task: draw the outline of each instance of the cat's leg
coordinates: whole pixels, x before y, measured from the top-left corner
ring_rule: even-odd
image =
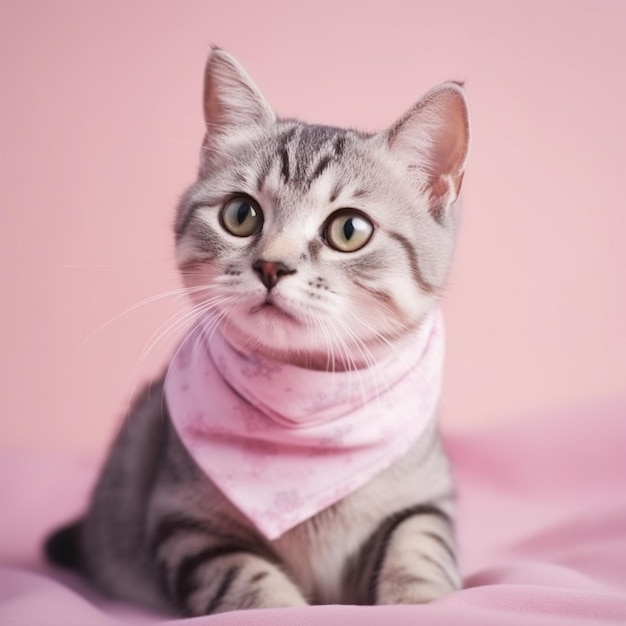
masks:
[[[354,575],[359,577],[360,601],[369,604],[409,604],[426,603],[448,594],[460,588],[461,580],[457,567],[452,519],[443,507],[436,503],[417,505],[397,512],[386,518],[366,543],[355,566]]]
[[[223,531],[217,532],[207,523],[187,518],[171,518],[160,521],[152,535],[151,551],[161,573],[161,578],[166,590],[172,601],[191,617],[241,609],[303,606],[308,603],[297,586],[291,581],[275,558],[259,545],[251,545],[240,536]]]

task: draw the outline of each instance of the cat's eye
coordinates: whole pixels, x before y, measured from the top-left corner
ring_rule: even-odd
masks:
[[[248,237],[260,231],[263,224],[263,214],[260,207],[257,202],[250,198],[245,196],[238,196],[228,201],[221,210],[220,217],[220,223],[225,230],[234,235],[240,237]]]
[[[333,214],[327,222],[324,232],[324,237],[327,243],[336,250],[343,252],[353,252],[358,250],[366,245],[370,239],[374,231],[374,227],[370,220],[361,213],[357,211],[349,209],[343,209]]]

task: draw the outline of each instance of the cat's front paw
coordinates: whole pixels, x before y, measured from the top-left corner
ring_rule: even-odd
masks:
[[[282,608],[307,606],[308,603],[299,590],[291,584],[281,584],[280,587],[274,588],[268,586],[264,587],[262,592],[254,597],[254,601],[250,606],[240,607],[243,608]]]
[[[424,504],[415,507],[400,521],[387,530],[387,543],[383,540],[382,545],[386,548],[380,566],[375,568],[373,589],[375,593],[375,604],[419,604],[433,601],[459,589],[461,585],[461,578],[457,567],[451,519],[440,507],[433,504]]]
[[[188,594],[180,600],[187,614],[197,616],[246,609],[294,607],[305,606],[309,603],[298,588],[284,573],[278,566],[263,561],[255,556],[239,553],[219,559],[198,572]]]
[[[422,577],[399,572],[388,572],[386,576],[379,581],[376,596],[376,604],[382,605],[395,604],[420,604],[427,603],[445,596],[456,590],[458,586],[441,581],[432,580]]]

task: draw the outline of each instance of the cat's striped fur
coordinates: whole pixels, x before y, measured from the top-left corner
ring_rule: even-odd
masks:
[[[468,151],[468,118],[463,90],[454,82],[433,90],[385,133],[369,134],[278,119],[235,59],[217,48],[208,60],[204,107],[207,125],[199,178],[181,200],[175,227],[179,267],[199,309],[216,311],[222,320],[221,331],[234,345],[307,367],[332,370],[371,366],[377,358],[396,348],[436,303],[448,271],[456,225],[455,204]],[[118,597],[195,616],[234,609],[329,603],[377,604],[427,602],[459,588],[453,528],[453,486],[434,420],[404,457],[348,497],[272,541],[265,540],[197,467],[171,427],[161,380],[148,387],[138,399],[113,446],[84,519],[52,536],[47,545],[51,558],[80,568],[100,589]],[[353,252],[333,250],[323,229],[331,214],[346,207],[358,209],[375,225],[370,243]],[[253,198],[264,211],[263,229],[246,238],[225,233],[219,210],[236,193]],[[276,300],[262,307],[271,290]],[[270,276],[267,267],[283,269]]]

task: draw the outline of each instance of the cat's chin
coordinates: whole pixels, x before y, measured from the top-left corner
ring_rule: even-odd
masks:
[[[319,339],[310,335],[312,324],[281,306],[269,301],[256,305],[244,314],[230,316],[228,322],[221,326],[221,331],[226,340],[236,349],[243,353],[254,352],[266,358],[306,368],[320,370],[333,367],[328,362],[327,355],[319,352]]]
[[[255,306],[250,310],[250,314],[254,316],[260,316],[261,320],[268,322],[279,321],[288,321],[300,325],[302,322],[298,318],[283,307],[278,305],[274,302],[266,299],[265,301]]]
[[[230,319],[228,323],[222,326],[221,331],[224,337],[235,349],[244,354],[256,353],[266,358],[302,368],[319,371],[343,371],[364,369],[372,366],[372,362],[387,356],[390,347],[370,345],[364,358],[359,358],[364,352],[360,347],[347,344],[342,347],[334,345],[328,351],[320,350],[320,346],[326,345],[327,340],[324,336],[311,335],[313,325],[297,319],[278,307],[274,306],[261,309],[252,319],[240,320]],[[260,324],[258,316],[265,316]],[[286,319],[293,323],[285,323]]]

